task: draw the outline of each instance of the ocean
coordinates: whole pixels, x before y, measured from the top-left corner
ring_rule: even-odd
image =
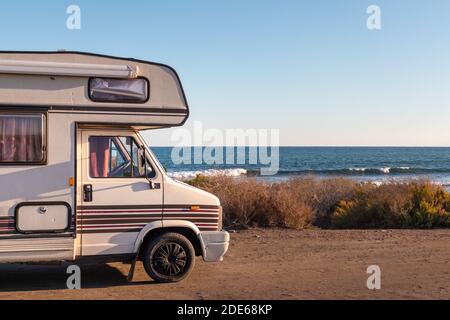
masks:
[[[178,150],[174,154],[183,156],[184,163],[179,163],[180,159],[172,156],[172,147],[152,147],[152,149],[171,176],[180,179],[188,179],[194,177],[198,174],[211,175],[223,174],[233,176],[252,176],[269,181],[283,180],[296,176],[315,176],[319,178],[338,177],[345,177],[359,181],[370,181],[376,183],[381,183],[392,180],[427,179],[450,188],[450,147],[280,147],[278,157],[271,159],[272,166],[276,161],[278,164],[276,174],[272,175],[261,175],[261,168],[268,167],[268,157],[255,160],[252,155],[258,155],[259,149],[250,147],[224,148],[216,149],[216,153],[206,148],[195,147],[186,148],[182,154]],[[212,162],[201,156],[205,154],[219,155],[221,161]],[[225,155],[234,155],[234,161],[224,161]],[[246,156],[238,163],[237,154],[240,152]],[[269,153],[269,157],[277,155]],[[220,157],[221,152],[224,156]]]

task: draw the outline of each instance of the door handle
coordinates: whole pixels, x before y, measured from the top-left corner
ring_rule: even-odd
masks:
[[[87,184],[83,186],[83,201],[86,202],[92,202],[92,186],[91,184]]]
[[[150,180],[148,181],[149,183],[149,188],[152,190],[156,189],[160,189],[161,188],[161,184],[160,183],[156,183]]]

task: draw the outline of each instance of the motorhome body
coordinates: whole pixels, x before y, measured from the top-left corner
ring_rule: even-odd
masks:
[[[138,60],[74,52],[0,52],[0,263],[86,260],[93,257],[121,261],[134,261],[141,258],[149,275],[157,281],[165,282],[182,280],[192,270],[195,256],[203,256],[204,261],[220,261],[228,248],[229,234],[221,229],[221,208],[219,200],[213,195],[170,178],[146,144],[139,131],[183,125],[189,114],[187,102],[178,76],[169,66]]]

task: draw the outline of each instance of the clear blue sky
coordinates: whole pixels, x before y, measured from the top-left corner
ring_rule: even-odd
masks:
[[[183,82],[191,109],[191,115],[187,128],[195,120],[201,120],[206,128],[280,128],[281,145],[450,145],[450,0],[421,1],[410,0],[282,1],[249,0],[183,1],[128,1],[13,1],[3,3],[0,12],[1,50],[55,50],[60,48],[140,58],[169,64],[176,68]],[[366,27],[366,9],[371,3],[381,6],[382,31],[369,31]],[[66,27],[66,7],[74,3],[81,7],[82,29],[70,32]],[[153,144],[170,145],[170,129],[151,135]]]

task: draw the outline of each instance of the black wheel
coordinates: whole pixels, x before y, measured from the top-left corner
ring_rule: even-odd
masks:
[[[194,266],[195,260],[195,251],[190,241],[183,235],[176,233],[165,233],[150,240],[145,250],[143,260],[144,266],[146,271],[151,278],[158,282],[176,282],[182,280],[190,273]]]

